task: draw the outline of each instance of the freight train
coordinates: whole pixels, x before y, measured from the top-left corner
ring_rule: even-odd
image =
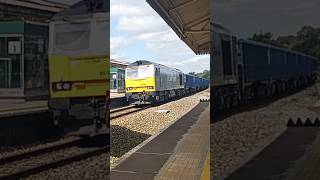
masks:
[[[319,65],[320,59],[297,52],[249,40],[238,39],[227,30],[221,27],[217,26],[212,28],[211,37],[212,38],[211,45],[212,49],[211,60],[211,97],[212,103],[211,110],[214,112],[221,111],[244,104],[258,100],[263,98],[270,97],[278,93],[285,92],[291,89],[295,89],[306,85],[314,80],[315,74]]]
[[[181,97],[187,94],[206,89],[209,85],[209,80],[203,78],[188,74],[184,74],[182,71],[159,64],[148,61],[140,60],[142,61],[137,61],[129,65],[126,69],[125,81],[126,91],[126,98],[129,103],[138,105],[145,104],[154,104],[159,102],[163,102],[175,97]]]
[[[49,109],[52,110],[55,124],[61,124],[68,119],[92,119],[94,126],[93,133],[98,131],[109,124],[108,120],[107,109],[106,110],[109,94],[109,17],[109,3],[102,1],[80,1],[69,8],[55,15],[52,19],[50,23],[49,54],[49,69],[50,97],[48,104]]]

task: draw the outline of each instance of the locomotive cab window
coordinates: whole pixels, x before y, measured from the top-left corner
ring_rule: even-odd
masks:
[[[138,72],[139,78],[144,78],[153,77],[154,75],[154,70],[153,66],[143,66],[139,68]]]
[[[129,78],[138,78],[138,69],[127,69],[126,73],[126,77]]]
[[[54,28],[55,32],[54,37],[54,47],[53,51],[59,51],[59,52],[63,51],[84,50],[89,48],[90,32],[90,23],[88,22],[84,22],[82,23],[74,23],[68,24],[70,23],[62,24],[56,24]]]

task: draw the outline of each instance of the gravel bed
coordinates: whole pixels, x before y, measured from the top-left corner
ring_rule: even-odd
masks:
[[[41,173],[30,176],[28,178],[24,178],[24,180],[62,180],[60,179],[67,180],[78,180],[82,179],[87,180],[93,180],[108,179],[109,173],[109,168],[108,164],[109,160],[109,156],[108,152],[97,156],[91,157],[85,160],[75,162],[71,164],[66,165],[62,167],[57,168],[42,172]]]
[[[309,116],[312,120],[318,116],[314,111],[310,111],[308,107],[313,106],[318,99],[316,85],[308,88],[298,93],[276,101],[262,108],[237,114],[227,118],[222,121],[218,122],[211,126],[211,147],[212,159],[211,164],[213,179],[221,179],[246,162],[271,142],[286,129],[286,124],[289,118],[297,119],[299,116],[303,121]]]
[[[13,147],[6,147],[0,148],[0,159],[2,158],[28,152],[49,147],[74,141],[81,138],[74,136],[67,136],[69,137],[64,137],[60,139],[49,142],[43,143],[45,142],[38,142],[38,143],[21,146]]]
[[[210,97],[208,89],[190,96],[158,106],[149,108],[145,110],[141,111],[121,117],[113,119],[110,123],[111,127],[111,153],[110,157],[111,159],[110,163],[112,167],[117,163],[120,157],[133,148],[145,140],[149,137],[155,134],[167,126],[171,123],[177,120],[193,108],[198,104],[200,99],[204,99]],[[154,112],[157,110],[169,110],[169,113],[160,113]]]

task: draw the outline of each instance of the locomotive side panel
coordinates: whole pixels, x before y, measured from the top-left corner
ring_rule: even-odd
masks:
[[[169,68],[165,66],[160,65],[156,65],[156,69],[157,67],[160,71],[160,76],[158,77],[160,80],[158,84],[157,85],[157,91],[163,91],[170,90],[179,89],[183,88],[183,75],[181,71],[175,69]]]

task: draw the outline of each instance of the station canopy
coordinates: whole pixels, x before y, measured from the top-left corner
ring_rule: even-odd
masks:
[[[69,8],[56,14],[53,18],[53,20],[60,20],[64,19],[69,16],[82,15],[90,14],[95,13],[104,12],[102,13],[109,12],[110,12],[110,3],[103,0],[83,0],[81,1],[76,3]]]
[[[210,1],[208,0],[152,0],[146,0],[150,5],[164,20],[174,31],[196,54],[209,54],[210,50]]]
[[[0,5],[4,5],[8,5],[16,7],[16,12],[17,10],[18,12],[17,7],[21,7],[28,8],[32,9],[45,11],[52,12],[56,13],[68,8],[68,5],[61,3],[45,0],[0,0]],[[13,12],[10,13],[18,13],[13,11]],[[6,7],[8,10],[9,8],[6,6]],[[1,9],[4,8],[4,7],[1,7]],[[19,10],[21,10],[20,8]]]

